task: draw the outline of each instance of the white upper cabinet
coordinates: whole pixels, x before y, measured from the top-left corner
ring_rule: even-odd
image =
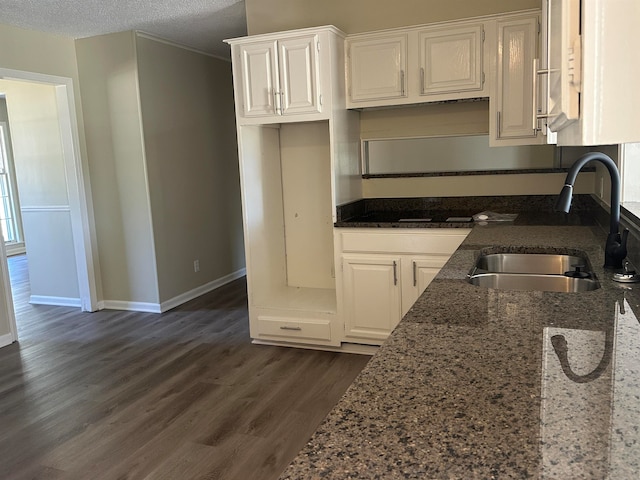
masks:
[[[406,97],[407,34],[402,34],[388,36],[384,35],[376,35],[370,38],[366,36],[349,40],[347,48],[349,64],[348,73],[350,84],[349,92],[351,103],[376,100],[398,99]]]
[[[478,24],[461,27],[453,27],[429,29],[418,31],[419,43],[420,69],[420,95],[428,95],[460,91],[477,91],[482,90],[483,84],[483,24]]]
[[[535,75],[533,62],[538,58],[539,30],[539,15],[529,15],[497,21],[497,60],[495,90],[491,103],[490,126],[490,142],[491,146],[504,145],[519,145],[547,143],[542,131],[538,126],[536,98],[534,94]]]
[[[238,50],[242,64],[241,81],[243,117],[255,117],[320,112],[318,93],[319,85],[317,47],[318,35],[305,35],[276,41],[268,41],[239,45]]]
[[[342,54],[335,46],[343,41],[344,35],[333,27],[313,28],[226,40],[231,45],[234,75],[234,92],[236,99],[237,116],[239,124],[279,123],[284,122],[328,119],[332,108],[325,108],[332,100],[332,83],[331,72],[340,70],[335,66],[343,62]]]
[[[484,76],[484,29],[482,23],[464,21],[396,29],[378,32],[350,35],[345,42],[347,61],[348,108],[359,108],[409,104],[488,96]]]
[[[549,61],[548,76],[544,69],[539,79],[548,83],[548,127],[557,133],[557,144],[562,145],[594,145],[640,142],[640,89],[637,82],[640,77],[640,61],[636,58],[640,47],[640,1],[633,0],[543,0],[543,11]]]

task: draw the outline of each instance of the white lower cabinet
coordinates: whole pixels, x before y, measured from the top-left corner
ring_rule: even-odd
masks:
[[[433,255],[431,256],[412,256],[403,258],[403,270],[404,274],[402,278],[402,292],[403,298],[402,307],[402,317],[406,314],[418,298],[432,281],[449,258],[449,255]]]
[[[401,319],[402,303],[401,285],[398,277],[401,267],[401,260],[400,256],[374,255],[359,255],[343,255],[343,273],[344,283],[343,287],[345,322],[345,336],[350,337],[363,337],[384,340]]]
[[[335,229],[336,246],[341,267],[336,279],[339,299],[339,310],[344,322],[344,342],[381,344],[424,291],[470,231],[469,229],[408,229],[347,229]]]

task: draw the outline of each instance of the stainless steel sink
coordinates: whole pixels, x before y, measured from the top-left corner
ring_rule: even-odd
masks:
[[[506,290],[567,292],[565,293],[578,292],[584,292],[598,289],[600,286],[598,281],[592,278],[577,278],[560,275],[526,274],[496,273],[481,273],[469,277],[469,282],[474,285],[482,287]]]
[[[574,270],[574,265],[588,265],[587,259],[575,255],[557,254],[519,253],[495,253],[495,254],[480,255],[475,265],[475,270],[483,270],[487,272],[506,273],[549,274],[563,274],[568,271]]]
[[[572,254],[540,253],[505,253],[489,253],[480,255],[468,275],[468,279],[471,284],[482,287],[509,290],[567,292],[584,292],[598,289],[600,285],[595,276],[591,271],[589,262],[586,255]]]

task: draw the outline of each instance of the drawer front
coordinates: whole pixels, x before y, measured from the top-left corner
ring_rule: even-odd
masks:
[[[414,233],[408,234],[397,232],[342,232],[342,252],[382,252],[425,254],[452,254],[468,234],[471,229],[445,229],[447,230],[431,231],[427,234]]]
[[[327,343],[331,342],[331,325],[329,320],[324,320],[316,319],[312,320],[306,319],[298,319],[294,317],[280,317],[264,316],[260,315],[257,322],[258,330],[258,338],[268,338],[273,340],[290,341],[295,340],[307,343]]]

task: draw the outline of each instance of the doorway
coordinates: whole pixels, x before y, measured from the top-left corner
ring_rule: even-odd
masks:
[[[77,285],[78,305],[83,311],[94,311],[99,309],[96,281],[96,274],[98,270],[97,257],[95,253],[95,233],[93,225],[90,190],[87,164],[81,159],[77,121],[72,79],[0,68],[0,81],[19,82],[25,84],[49,86],[54,91],[53,99],[56,109],[60,151],[60,162],[54,173],[49,172],[47,167],[40,175],[56,175],[60,178],[64,178],[65,201],[43,203],[38,221],[33,223],[41,227],[55,229],[66,222],[68,232],[61,234],[69,252],[66,262],[73,264],[72,276]],[[7,260],[4,245],[0,249],[0,297],[8,301],[0,301],[0,346],[17,340],[17,333],[11,297],[11,288],[7,272]],[[40,248],[40,255],[55,262],[58,252],[50,250],[46,236],[37,235],[29,240],[29,232],[25,231],[27,241],[31,240],[31,245]],[[9,334],[2,334],[8,328]],[[42,267],[49,268],[50,264]]]

